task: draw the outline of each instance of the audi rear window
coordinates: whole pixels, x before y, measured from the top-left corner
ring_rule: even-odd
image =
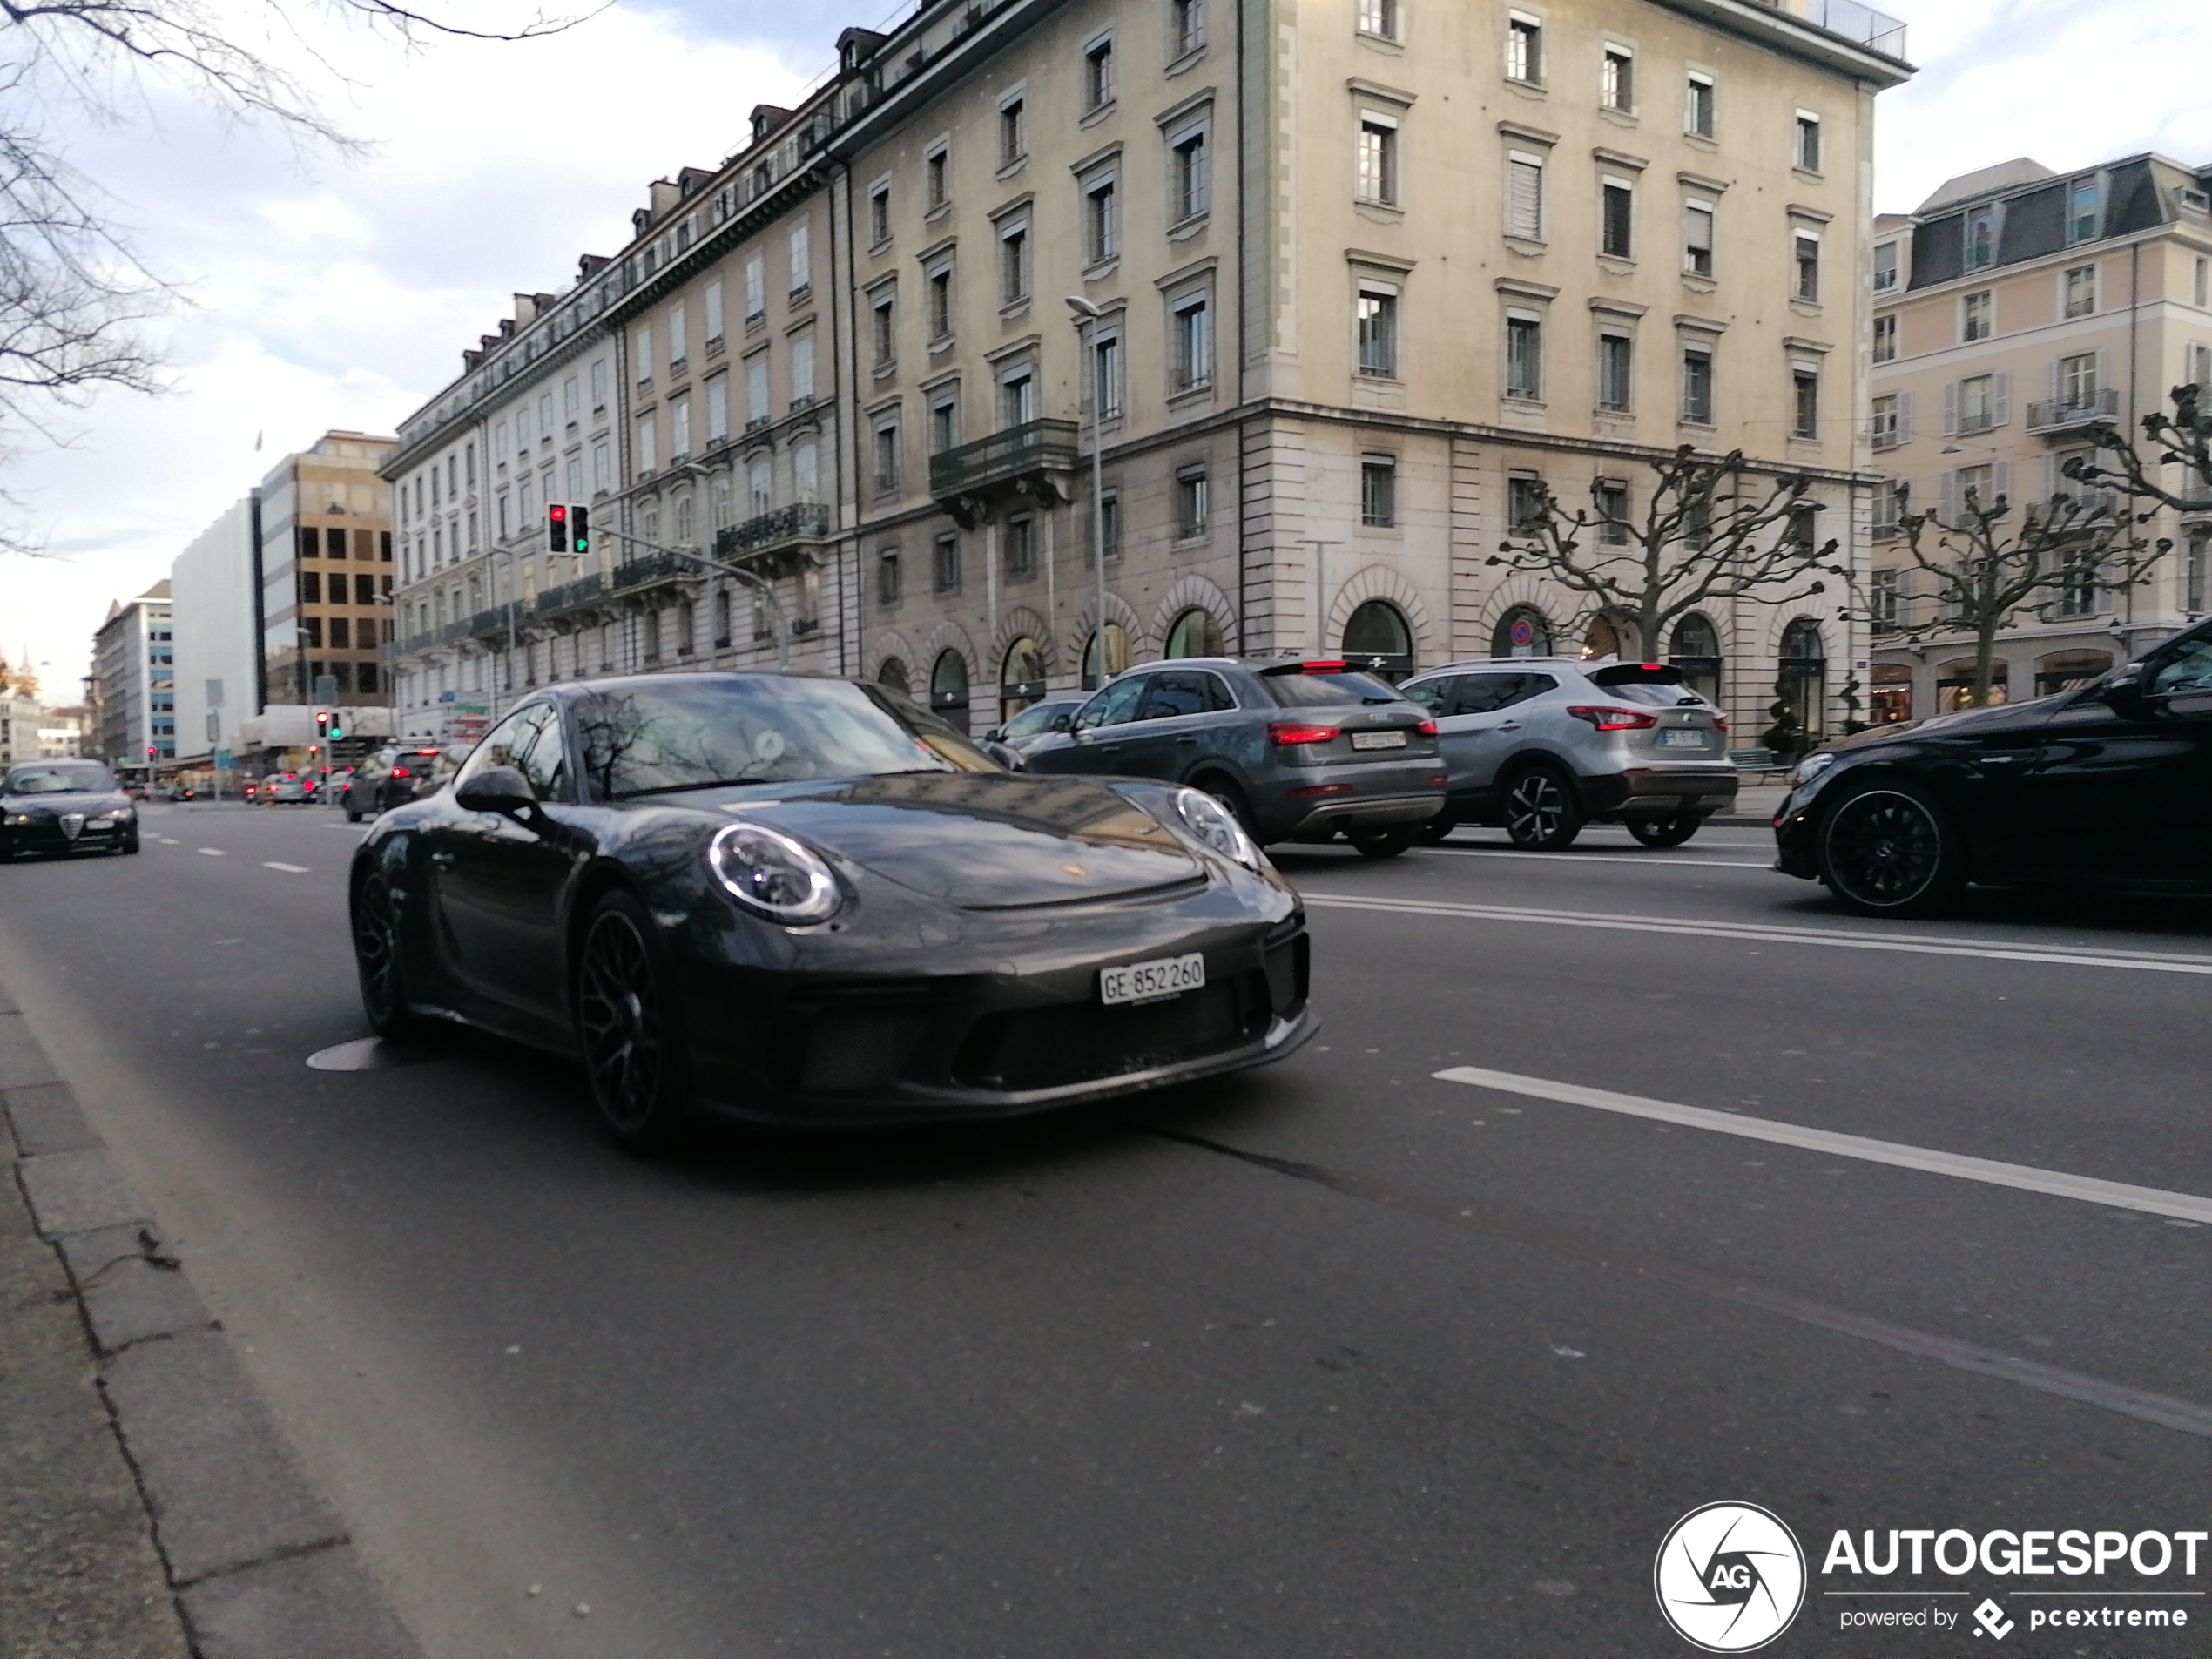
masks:
[[[1404,700],[1393,688],[1371,675],[1359,672],[1268,673],[1259,677],[1272,699],[1280,706],[1291,708],[1395,703]]]

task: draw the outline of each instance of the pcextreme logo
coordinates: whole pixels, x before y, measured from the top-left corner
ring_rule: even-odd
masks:
[[[1664,1617],[1679,1635],[1703,1651],[1724,1654],[1747,1653],[1766,1646],[1788,1629],[1804,1603],[1807,1583],[1806,1559],[1792,1532],[1777,1515],[1756,1505],[1723,1501],[1703,1506],[1676,1521],[1662,1541],[1654,1568],[1655,1592]]]

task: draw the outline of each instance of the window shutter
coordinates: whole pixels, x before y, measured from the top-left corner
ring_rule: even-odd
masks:
[[[1959,516],[1961,499],[1957,470],[1946,469],[1939,476],[1939,511],[1941,521],[1946,526],[1955,523]]]
[[[2047,381],[2047,401],[2055,406],[2063,399],[2065,390],[2062,359],[2054,358],[2048,364]]]
[[[1946,382],[1944,389],[1943,434],[1947,436],[1956,435],[1959,430],[1959,382]]]
[[[1541,239],[1541,166],[1530,162],[1516,159],[1508,162],[1508,234],[1528,239]]]
[[[1912,425],[1913,395],[1909,392],[1899,392],[1897,401],[1897,442],[1901,444],[1911,442],[1913,436]]]
[[[1993,374],[1991,418],[1993,427],[2006,425],[2009,418],[2009,372],[2000,372]]]
[[[2011,499],[2013,464],[2009,462],[1999,462],[1993,465],[1992,487],[1997,498],[2007,501]],[[1995,505],[1993,502],[1983,504],[1987,507]]]

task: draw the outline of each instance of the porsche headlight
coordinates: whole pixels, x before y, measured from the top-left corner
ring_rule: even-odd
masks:
[[[812,924],[827,920],[840,907],[841,895],[833,873],[820,856],[792,836],[759,824],[737,824],[719,831],[708,848],[708,861],[718,880],[741,906],[772,921],[790,925]]]
[[[1195,789],[1186,787],[1177,792],[1176,806],[1187,828],[1203,843],[1221,854],[1256,871],[1261,867],[1262,854],[1230,810],[1216,799]]]
[[[1817,778],[1837,762],[1838,756],[1831,752],[1805,756],[1788,777],[1788,786],[1793,790],[1800,787]]]

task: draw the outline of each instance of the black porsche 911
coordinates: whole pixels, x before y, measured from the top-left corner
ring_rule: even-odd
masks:
[[[1303,906],[1224,807],[1197,791],[1148,782],[1028,776],[1003,770],[966,738],[895,692],[871,684],[806,676],[705,674],[585,681],[538,692],[489,732],[444,791],[387,813],[361,844],[350,877],[352,927],[364,1002],[373,1029],[396,1037],[435,1019],[456,1020],[580,1060],[605,1129],[631,1146],[666,1144],[696,1113],[806,1125],[880,1123],[1022,1113],[1240,1069],[1284,1057],[1312,1034]]]
[[[106,766],[98,760],[66,759],[17,764],[0,778],[0,862],[24,853],[69,855],[83,853],[135,853],[140,849],[137,809]]]

